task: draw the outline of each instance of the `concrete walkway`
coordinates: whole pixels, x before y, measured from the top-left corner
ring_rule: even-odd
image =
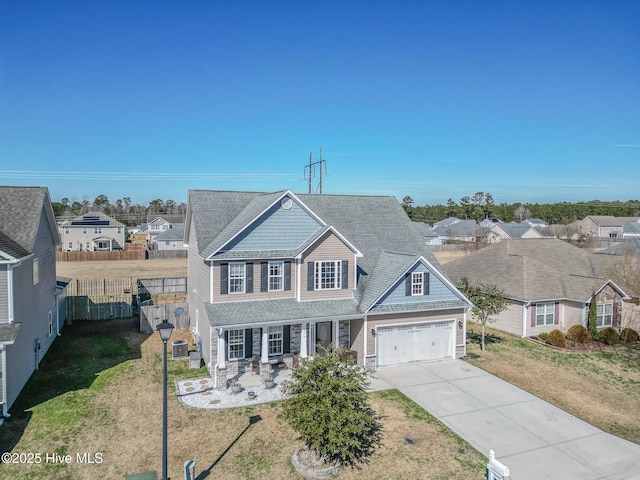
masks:
[[[379,368],[371,386],[373,390],[395,387],[433,415],[487,457],[490,450],[494,450],[498,460],[509,467],[512,480],[556,479],[561,480],[621,480],[640,479],[640,445],[619,438],[604,432],[552,405],[492,375],[461,360],[444,361]],[[639,412],[629,412],[635,416]]]

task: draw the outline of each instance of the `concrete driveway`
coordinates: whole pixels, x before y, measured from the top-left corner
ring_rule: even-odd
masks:
[[[493,449],[497,459],[509,467],[512,480],[537,480],[547,478],[563,480],[605,480],[640,479],[640,446],[606,433],[552,405],[492,375],[461,360],[446,360],[442,361],[382,368],[377,371],[371,389],[396,388],[433,415],[486,456]]]

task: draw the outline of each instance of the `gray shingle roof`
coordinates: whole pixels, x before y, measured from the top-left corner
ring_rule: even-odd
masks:
[[[443,267],[456,284],[462,277],[466,277],[473,283],[495,284],[506,292],[509,297],[524,300],[558,299],[564,298],[588,301],[593,291],[601,287],[607,279],[602,275],[606,265],[602,257],[592,254],[559,239],[508,239],[499,243],[491,245],[447,264]]]
[[[184,225],[180,224],[172,227],[164,231],[156,236],[155,239],[157,241],[182,241],[184,237]]]
[[[509,236],[515,238],[519,238],[527,232],[533,228],[530,225],[525,223],[501,223],[492,228],[497,229],[502,228]]]
[[[217,254],[215,258],[293,258],[332,227],[349,241],[363,256],[358,258],[359,280],[356,300],[347,300],[299,302],[294,299],[206,304],[206,308],[213,325],[223,325],[257,323],[270,321],[355,315],[367,310],[421,255],[443,275],[442,268],[396,199],[388,196],[321,195],[296,194],[297,198],[328,226],[320,228],[296,249],[275,251],[227,252]],[[191,190],[189,194],[189,210],[187,221],[193,223],[200,256],[205,258],[227,242],[286,192],[269,193]],[[461,302],[459,307],[466,307],[467,303]]]
[[[48,199],[48,192],[46,187],[22,187],[0,186],[0,251],[17,259],[27,256],[33,251],[42,212],[45,205],[45,200],[50,203]],[[54,227],[54,238],[58,241],[57,231]],[[51,217],[50,222],[55,221]],[[52,211],[48,214],[52,216]]]
[[[0,324],[0,343],[10,344],[14,342],[19,330],[21,326],[21,323],[11,323],[7,324]]]
[[[355,316],[359,314],[356,302],[352,299],[334,300],[323,300],[303,302],[298,302],[295,298],[288,299],[219,303],[213,304],[209,303],[205,304],[206,309],[212,326],[239,325],[250,325],[276,321],[291,322],[331,317],[344,317]]]
[[[602,227],[622,227],[625,223],[630,222],[638,222],[640,219],[640,217],[620,217],[604,215],[599,216],[597,215],[590,215],[585,218],[590,218],[593,222]]]
[[[91,219],[95,218],[99,221],[109,221],[108,226],[114,227],[124,227],[124,224],[116,220],[101,212],[90,212],[74,218],[70,221],[64,223],[64,227],[73,227],[71,228],[79,227],[88,226],[92,225]],[[74,224],[74,222],[82,222],[82,225],[78,224]]]

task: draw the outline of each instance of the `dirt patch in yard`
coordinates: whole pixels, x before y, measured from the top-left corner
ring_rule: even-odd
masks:
[[[187,259],[158,259],[153,260],[113,261],[62,262],[57,262],[56,267],[57,275],[78,279],[108,278],[121,277],[133,277],[134,281],[140,278],[183,277],[187,276]]]
[[[580,352],[562,351],[487,328],[491,334],[501,337],[502,341],[488,346],[485,352],[481,352],[477,344],[468,344],[469,362],[553,404],[603,430],[636,443],[640,443],[640,360],[640,344],[610,347],[594,351]],[[478,326],[470,324],[470,330],[479,330]]]
[[[150,470],[161,471],[162,360],[162,344],[157,334],[139,334],[132,320],[112,320],[101,322],[77,322],[65,329],[41,364],[41,368],[28,384],[21,406],[0,430],[0,447],[14,452],[47,452],[73,456],[71,464],[0,465],[0,479],[115,479]],[[206,376],[205,370],[189,370],[187,361],[169,359],[168,446],[169,477],[182,478],[182,465],[189,459],[195,460],[197,478],[254,479],[300,479],[290,464],[290,456],[300,443],[289,426],[277,418],[277,403],[226,411],[194,409],[181,404],[175,396],[174,380]],[[373,408],[383,416],[383,446],[361,469],[345,469],[339,479],[482,478],[485,458],[419,407],[395,390],[372,394]],[[100,454],[101,463],[78,463],[77,453]],[[188,332],[175,332],[171,340],[190,339]],[[58,372],[62,372],[63,379],[57,379]]]

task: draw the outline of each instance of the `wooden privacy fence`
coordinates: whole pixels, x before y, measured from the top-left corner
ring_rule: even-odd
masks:
[[[60,251],[56,252],[56,261],[62,262],[71,261],[94,261],[117,260],[146,260],[146,251],[142,250],[136,251],[125,250],[123,251],[106,251],[102,252],[80,251],[74,251],[64,252]]]
[[[124,278],[112,278],[90,279],[72,279],[67,288],[67,318],[69,322],[76,320],[103,320],[115,318],[131,318],[133,309],[132,302],[132,280],[129,276]]]
[[[187,293],[187,277],[174,277],[172,278],[164,278],[142,279],[137,279],[138,295],[141,296],[148,296],[156,294],[179,293]]]
[[[131,294],[128,295],[110,295],[106,296],[102,295],[88,296],[67,296],[66,300],[67,304],[67,317],[69,321],[78,320],[104,320],[118,318],[132,318],[132,311]]]
[[[140,329],[140,333],[152,333],[156,331],[156,326],[165,319],[172,323],[176,329],[189,329],[188,303],[175,303],[174,304],[152,305],[142,305],[139,307]],[[179,315],[175,313],[178,308],[182,308],[184,312]]]

